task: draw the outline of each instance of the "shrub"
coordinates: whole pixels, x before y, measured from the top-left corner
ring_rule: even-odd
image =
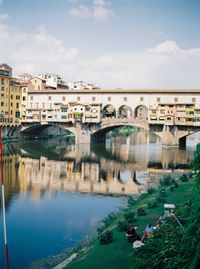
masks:
[[[148,204],[148,208],[153,208],[157,207],[157,203],[156,200],[152,200],[154,201],[150,201]]]
[[[162,178],[160,183],[162,187],[163,186],[168,186],[172,185],[175,181],[171,176],[172,175],[164,175],[166,176],[162,176],[164,177]]]
[[[132,196],[128,196],[128,201],[127,202],[129,207],[134,206],[136,202],[136,199]]]
[[[156,201],[159,203],[165,203],[166,202],[166,198],[159,195],[160,196],[156,197]]]
[[[170,187],[170,191],[174,191],[175,186],[173,185],[171,186]]]
[[[137,209],[137,214],[138,216],[142,216],[146,215],[146,212],[144,208],[142,207],[141,207]]]
[[[135,213],[132,211],[126,211],[124,214],[124,216],[125,220],[129,223],[134,223],[136,221],[135,217]]]
[[[105,231],[99,235],[99,240],[101,244],[108,244],[112,242],[113,242],[113,232],[109,230]]]
[[[185,182],[189,181],[187,174],[184,174],[180,176],[179,179],[180,181]]]
[[[156,190],[152,187],[151,187],[147,189],[147,193],[150,194],[154,193],[155,191]]]
[[[126,222],[128,221],[122,220],[118,222],[117,227],[118,231],[126,231],[128,226],[129,225],[131,225]]]
[[[161,189],[159,192],[159,196],[163,197],[167,197],[167,194],[165,189]]]

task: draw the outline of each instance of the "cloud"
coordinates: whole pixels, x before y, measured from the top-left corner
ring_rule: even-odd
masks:
[[[9,19],[11,17],[6,13],[1,13],[0,16],[0,21],[5,21]]]
[[[27,33],[16,31],[16,30],[5,25],[0,25],[0,58],[2,62],[6,62],[11,65],[12,65],[17,73],[25,72],[29,72],[35,74],[48,71],[50,72],[58,70],[57,65],[66,65],[71,63],[69,62],[76,57],[78,52],[77,48],[68,48],[63,45],[62,41],[52,36],[46,31],[44,26],[39,27],[35,33]]]
[[[77,8],[71,8],[69,11],[70,15],[81,18],[88,18],[92,16],[92,14],[90,10],[85,6],[83,5],[81,5]]]
[[[75,17],[84,18],[92,18],[96,20],[97,21],[103,21],[110,17],[114,17],[115,15],[112,9],[110,8],[109,7],[109,2],[104,0],[93,0],[93,4],[92,8],[88,8],[87,6],[83,5],[79,5],[79,7],[74,7],[69,10],[69,14]]]
[[[76,80],[82,80],[97,84],[105,88],[117,87],[126,88],[200,88],[200,48],[183,49],[176,42],[167,40],[143,51],[118,51],[114,53],[99,53],[95,58],[90,55],[82,55],[83,52],[78,48],[69,48],[60,40],[49,34],[44,25],[40,26],[35,32],[31,33],[21,32],[4,24],[0,24],[0,61],[5,62],[14,68],[14,73],[20,74],[26,72],[36,75],[40,73],[52,72],[62,75],[63,79],[71,81]]]

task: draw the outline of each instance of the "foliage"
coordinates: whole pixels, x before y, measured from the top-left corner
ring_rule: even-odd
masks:
[[[170,176],[172,175],[167,175],[163,176],[163,178],[161,180],[160,185],[163,186],[169,186],[175,183],[176,181]]]
[[[104,231],[103,233],[99,234],[99,240],[101,244],[108,244],[112,242],[113,242],[113,232],[109,230]]]
[[[141,207],[137,209],[137,214],[138,216],[142,216],[146,215],[146,212],[144,208],[142,207]]]
[[[155,200],[153,200],[148,203],[148,208],[151,208],[149,209],[157,207],[157,201]]]
[[[126,223],[128,222],[124,220],[120,220],[117,225],[118,232],[119,231],[126,231],[128,226],[129,225],[131,224]]]
[[[165,203],[166,202],[166,198],[159,195],[159,196],[156,197],[156,201],[159,203]]]
[[[142,269],[151,268],[158,269],[162,268],[169,269],[182,268],[177,266],[177,262],[180,262],[181,258],[180,247],[182,243],[183,234],[181,229],[176,229],[172,226],[167,224],[163,224],[159,230],[154,232],[154,236],[146,241],[144,246],[135,250],[133,257],[133,262],[134,266],[132,268]]]
[[[124,214],[124,216],[125,220],[129,223],[133,223],[136,222],[135,216],[135,212],[127,210],[126,210]]]
[[[160,189],[159,194],[160,197],[167,197],[167,194],[165,189]]]
[[[179,180],[183,182],[187,182],[189,179],[187,174],[184,174],[180,176],[179,179]]]
[[[154,193],[156,191],[155,188],[151,187],[150,186],[147,190],[147,193],[150,194]]]
[[[128,202],[127,200],[128,206],[129,207],[130,207],[135,205],[137,201],[133,196],[129,195],[128,198]]]

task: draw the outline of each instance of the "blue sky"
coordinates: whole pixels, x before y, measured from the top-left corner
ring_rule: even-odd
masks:
[[[28,72],[34,74],[48,72],[61,74],[65,80],[86,80],[97,84],[103,87],[143,88],[147,87],[158,88],[184,88],[189,87],[198,88],[200,83],[198,76],[200,69],[200,18],[199,14],[200,8],[200,1],[196,0],[65,0],[0,0],[0,62],[6,62],[11,65],[16,73]]]

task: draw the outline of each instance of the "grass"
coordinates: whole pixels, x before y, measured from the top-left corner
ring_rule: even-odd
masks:
[[[113,229],[114,240],[111,244],[101,245],[98,240],[93,241],[86,249],[84,252],[80,252],[79,258],[76,259],[70,263],[67,267],[67,269],[88,269],[92,268],[99,269],[105,268],[106,269],[110,269],[133,268],[132,259],[132,253],[133,251],[132,244],[127,241],[125,234],[125,232],[119,232],[117,229],[117,222],[123,219],[123,212],[121,212],[110,225],[109,229]],[[138,207],[144,207],[147,214],[143,216],[137,216],[136,225],[139,227],[138,232],[141,236],[148,222],[155,225],[159,217],[163,215],[163,203],[158,203],[157,207],[150,209],[148,207],[148,203],[152,200],[154,200],[158,193],[158,191],[151,194],[147,194],[145,198],[139,201],[134,205],[128,208],[137,212]],[[174,191],[170,191],[167,187],[167,192],[166,203],[172,203],[176,205],[180,204],[190,199],[191,191],[193,183],[193,180],[187,182],[179,183],[179,187],[174,189]]]

